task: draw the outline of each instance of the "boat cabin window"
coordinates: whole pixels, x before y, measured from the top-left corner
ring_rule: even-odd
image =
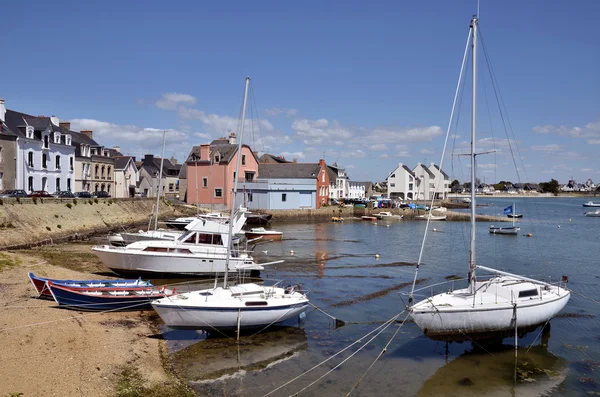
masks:
[[[179,239],[180,242],[187,243],[191,243],[195,244],[196,240],[196,233],[192,231],[189,231],[181,236]]]
[[[521,298],[534,296],[538,296],[538,290],[536,289],[529,289],[531,290],[527,290],[519,291],[519,293],[518,297]]]
[[[246,304],[244,305],[249,306],[267,306],[268,304],[268,302],[266,301],[249,301],[244,303]]]
[[[222,245],[222,241],[221,236],[220,234],[208,234],[198,233],[198,243],[203,244],[209,244]]]

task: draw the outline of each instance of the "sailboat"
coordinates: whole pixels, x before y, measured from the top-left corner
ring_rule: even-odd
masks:
[[[489,232],[493,234],[514,235],[518,235],[519,231],[520,231],[520,227],[515,224],[515,218],[519,218],[523,216],[514,213],[515,203],[510,206],[505,208],[504,212],[508,217],[512,218],[512,226],[496,226],[492,225],[488,228]]]
[[[217,331],[238,330],[238,335],[241,329],[264,328],[297,317],[307,309],[309,302],[305,292],[298,286],[289,285],[285,286],[265,286],[252,283],[245,283],[234,285],[228,285],[228,272],[229,266],[225,266],[223,285],[208,289],[184,293],[153,301],[152,305],[165,324],[174,329],[197,329],[209,332]],[[248,91],[251,78],[247,77],[245,83],[244,97],[237,154],[236,175],[239,175]],[[238,178],[235,178],[232,199],[232,210],[231,215],[233,218],[238,182]],[[231,250],[232,222],[229,222],[229,253]],[[228,252],[226,262],[231,258]]]
[[[475,189],[471,189],[471,216],[470,251],[468,280],[469,284],[467,288],[447,291],[430,297],[413,304],[414,295],[419,266],[417,266],[409,299],[409,314],[426,335],[432,339],[451,340],[471,340],[495,336],[502,333],[524,331],[546,323],[562,310],[570,298],[570,291],[559,284],[552,284],[486,267],[477,264],[475,247],[476,221],[476,202]],[[475,172],[476,92],[476,63],[478,32],[478,19],[475,15],[470,22],[470,31],[467,46],[471,42],[472,54],[472,106],[471,129],[471,183],[475,182]],[[478,270],[492,273],[491,277],[485,279],[477,275]],[[465,65],[466,49],[463,61],[463,70]]]

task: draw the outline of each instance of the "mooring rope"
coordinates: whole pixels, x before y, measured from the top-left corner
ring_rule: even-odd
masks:
[[[360,342],[365,338],[383,328],[383,329],[387,328],[391,324],[393,324],[400,315],[406,311],[404,310],[399,313],[385,322],[385,323],[374,329],[365,335],[331,356],[310,368],[294,378],[290,380],[264,395],[262,397],[266,397],[272,394],[295,381],[336,357],[353,346]],[[375,335],[379,335],[382,331]],[[296,394],[304,390],[304,389],[296,393]],[[318,382],[322,377],[317,380]]]
[[[407,314],[407,315],[400,325],[398,327],[388,342],[384,347],[379,354],[372,363],[367,369],[356,383],[346,395],[346,397],[350,396],[350,395],[358,386],[362,380],[375,364],[383,355],[387,350],[392,341],[405,323],[408,318],[410,314]]]

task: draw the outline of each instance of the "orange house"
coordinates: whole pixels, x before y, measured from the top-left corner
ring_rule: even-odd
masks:
[[[231,208],[235,174],[238,157],[238,148],[235,133],[231,133],[228,138],[220,138],[208,144],[202,144],[198,153],[194,154],[186,161],[187,169],[187,186],[186,203],[215,207],[216,209]],[[248,145],[242,145],[242,154],[238,180],[238,189],[242,188],[243,183],[256,181],[258,170],[258,160]]]

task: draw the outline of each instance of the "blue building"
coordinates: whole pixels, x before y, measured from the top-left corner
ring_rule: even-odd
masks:
[[[311,208],[317,208],[317,181],[321,168],[318,163],[284,163],[280,164],[259,164],[257,182],[248,182],[238,187],[238,194],[235,202],[241,203],[251,210],[277,210]]]

